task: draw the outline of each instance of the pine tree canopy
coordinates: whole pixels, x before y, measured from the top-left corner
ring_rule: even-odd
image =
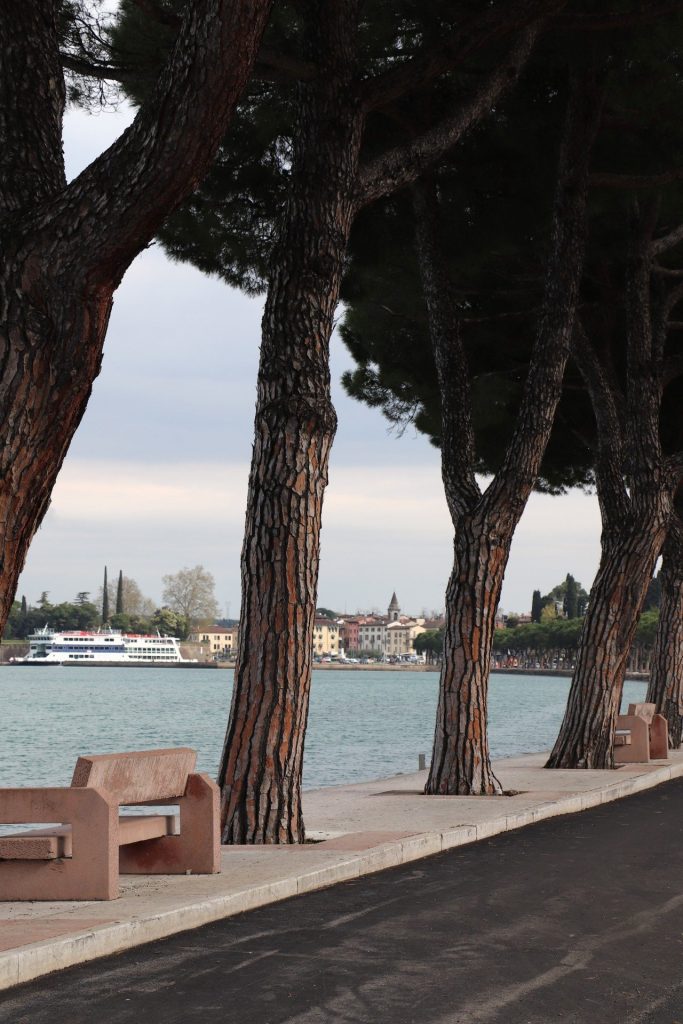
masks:
[[[450,276],[461,315],[461,327],[469,363],[479,473],[497,470],[518,408],[543,281],[560,115],[565,87],[564,66],[569,51],[551,35],[534,55],[518,88],[435,173],[443,240],[451,257]],[[680,54],[674,41],[683,39],[683,22],[679,16],[643,30],[620,31],[599,42],[609,48],[610,80],[601,134],[596,147],[590,207],[590,237],[579,314],[619,383],[624,375],[626,287],[625,266],[629,257],[634,205],[658,204],[662,235],[683,220],[683,133],[678,111],[683,100]],[[409,422],[440,445],[440,399],[414,245],[414,220],[409,196],[401,194],[367,209],[356,224],[344,293],[346,310],[340,333],[358,366],[342,378],[348,393],[380,411],[401,430]],[[571,363],[537,487],[552,492],[591,484],[595,441],[592,409],[578,371]],[[661,437],[666,450],[677,451],[683,446],[682,387],[683,354],[681,326],[673,324],[666,341],[670,370],[662,408]],[[666,265],[675,273],[683,269],[683,246],[667,252]]]
[[[479,472],[496,471],[519,403],[543,283],[559,133],[565,104],[568,65],[583,50],[600,49],[612,68],[603,126],[594,157],[595,185],[591,200],[591,240],[584,278],[581,315],[619,377],[623,371],[624,265],[634,204],[658,198],[663,231],[680,210],[683,146],[679,41],[683,19],[669,8],[642,10],[626,0],[602,1],[560,4],[517,87],[435,170],[443,228],[452,256],[451,275],[462,314],[462,328],[470,365]],[[210,173],[184,205],[168,219],[159,236],[167,253],[252,294],[264,290],[278,223],[287,198],[297,82],[315,74],[315,61],[303,50],[302,6],[285,2],[275,8],[253,79]],[[359,367],[343,378],[352,396],[379,408],[399,429],[409,422],[440,444],[440,403],[413,247],[413,215],[407,190],[367,207],[356,220],[343,293],[347,309],[340,333]],[[83,0],[69,0],[63,6],[64,48],[73,73],[73,99],[92,104],[92,76],[78,73],[79,64],[108,68],[134,103],[143,100],[176,35],[181,0],[168,0],[152,5],[122,0],[114,21],[99,25]],[[364,5],[358,40],[358,78],[371,83],[404,71],[411,61],[443,56],[462,28],[482,17],[480,3],[405,0],[396,6],[374,0]],[[504,54],[511,31],[501,4],[500,26],[465,59],[435,75],[418,75],[375,95],[364,132],[363,160],[414,138]],[[553,492],[592,483],[594,418],[577,369],[570,367],[537,487]],[[681,357],[681,333],[671,338],[672,370],[663,408],[662,439],[670,451],[681,447],[683,428],[677,413],[683,390],[674,368]],[[635,187],[604,187],[607,177],[624,183],[632,175]],[[667,253],[666,266],[677,270],[681,253]],[[652,176],[653,188],[641,189],[643,177]]]

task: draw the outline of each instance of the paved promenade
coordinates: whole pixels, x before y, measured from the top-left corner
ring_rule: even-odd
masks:
[[[0,1024],[239,1024],[679,1024],[683,1019],[680,868],[683,813],[683,780],[679,779],[625,800],[604,804],[582,814],[548,820],[414,863],[311,893],[44,978],[0,994]]]
[[[310,836],[323,841],[301,847],[236,847],[224,849],[222,875],[206,877],[126,877],[121,899],[109,903],[0,903],[0,987],[4,989],[65,967],[133,947],[343,881],[348,881],[460,847],[469,873],[491,847],[471,844],[505,832],[515,832],[524,847],[545,819],[584,811],[683,776],[683,753],[676,751],[666,763],[624,767],[616,771],[544,771],[542,754],[501,761],[495,766],[502,783],[513,795],[496,798],[426,797],[421,794],[425,772],[385,780],[306,793],[305,814]],[[625,801],[613,842],[593,852],[597,862],[631,872],[639,890],[641,865],[630,862],[625,842],[641,828],[635,801]],[[403,900],[399,877],[419,878],[432,860],[414,865],[405,876],[392,872],[385,876],[396,900]],[[455,914],[448,948],[471,958]],[[640,843],[658,870],[659,842],[646,831],[640,834]],[[572,835],[590,835],[589,816],[565,818]],[[205,948],[206,940],[186,933],[177,940],[184,949]],[[499,854],[499,878],[492,887],[505,886],[508,870],[503,852]],[[561,898],[565,901],[586,884],[586,876],[577,877]],[[490,891],[484,888],[478,895],[482,907],[496,906]],[[537,880],[541,892],[551,896],[544,877],[545,863]],[[420,912],[420,934],[431,929],[430,919]],[[623,927],[622,910],[615,913],[611,924],[618,930]],[[282,909],[286,919],[298,905],[298,900]],[[662,881],[678,883],[678,869]],[[53,1019],[88,1020],[97,1018],[67,1016]],[[337,890],[343,903],[348,886]],[[20,1017],[2,1016],[0,1021],[18,1021]],[[595,1012],[592,1021],[609,1020]],[[0,996],[0,1006],[10,1005]],[[602,899],[598,888],[593,899]]]

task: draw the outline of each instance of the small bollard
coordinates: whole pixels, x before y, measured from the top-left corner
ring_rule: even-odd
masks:
[[[424,753],[420,753],[418,756],[418,769],[423,771],[426,767],[426,758]]]

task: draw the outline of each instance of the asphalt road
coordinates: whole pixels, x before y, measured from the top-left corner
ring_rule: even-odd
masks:
[[[274,905],[117,956],[72,969],[0,994],[0,1023],[9,1024],[286,1024],[683,1024],[683,779],[586,813],[552,820],[396,869]]]

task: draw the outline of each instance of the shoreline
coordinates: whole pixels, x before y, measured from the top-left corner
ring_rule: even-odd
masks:
[[[189,661],[172,663],[156,662],[98,662],[76,661],[54,662],[8,662],[0,662],[0,668],[28,668],[73,667],[81,669],[96,668],[193,669],[234,670],[234,662],[227,663],[211,661],[205,662],[195,662]],[[440,672],[440,666],[428,664],[389,664],[385,663],[363,664],[347,664],[331,662],[313,665],[313,671],[376,672]],[[572,669],[551,669],[509,667],[491,669],[490,674],[571,678],[574,673]],[[626,672],[625,679],[630,681],[649,682],[649,672]]]

